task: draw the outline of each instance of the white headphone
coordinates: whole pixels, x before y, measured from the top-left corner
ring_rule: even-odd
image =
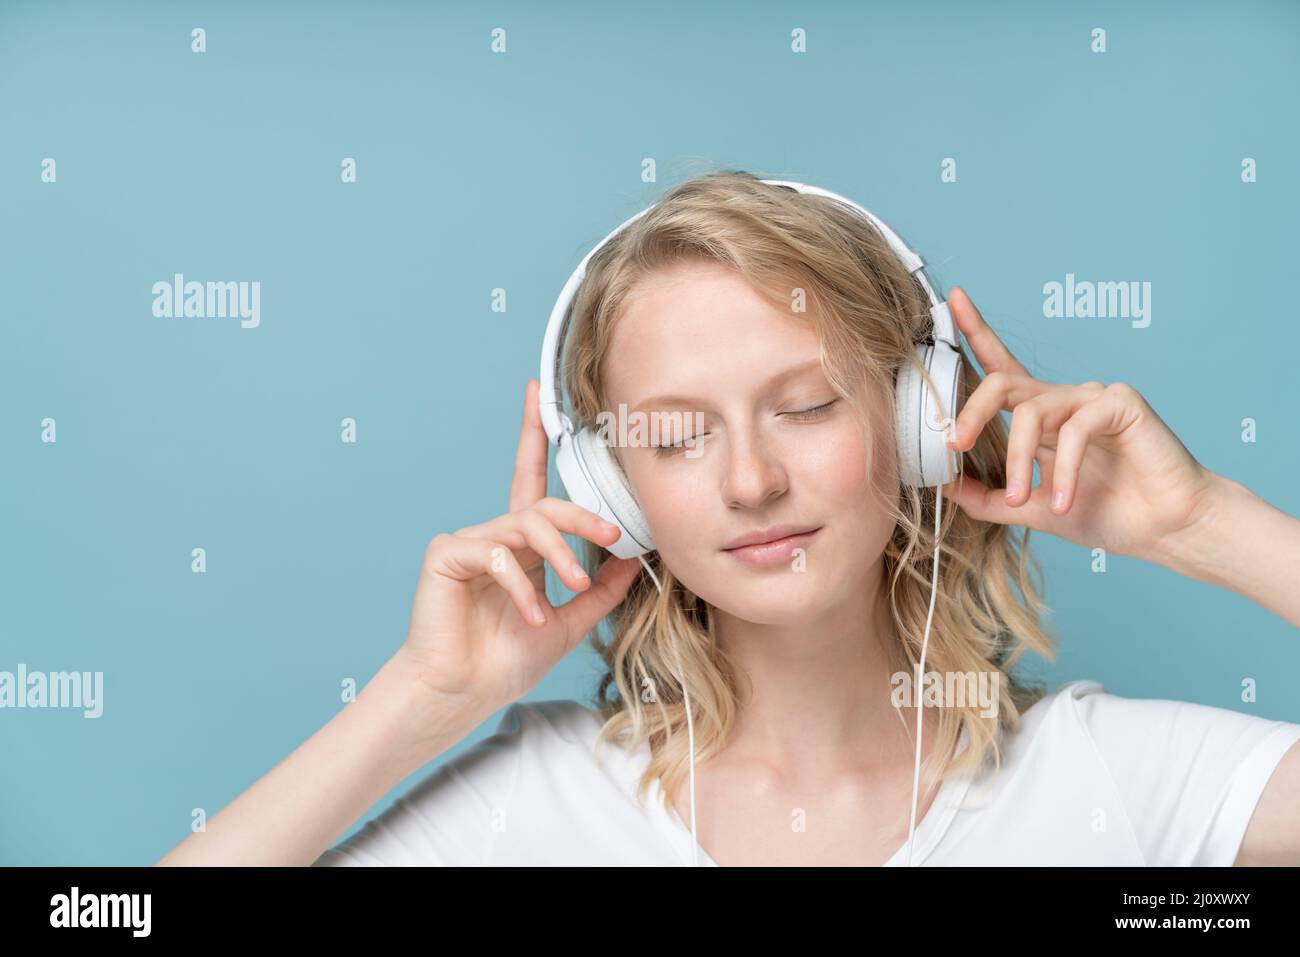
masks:
[[[897,459],[901,483],[922,488],[945,485],[961,473],[961,454],[947,447],[948,433],[961,392],[962,368],[953,322],[947,302],[939,298],[924,272],[924,261],[886,224],[863,206],[828,190],[791,181],[764,180],[760,182],[838,201],[868,219],[882,234],[909,273],[915,277],[930,298],[934,340],[914,343],[917,359],[935,387],[928,390],[920,368],[905,362],[895,373]],[[552,310],[544,338],[541,357],[539,402],[541,419],[549,441],[556,446],[556,468],[570,500],[619,527],[621,537],[607,549],[619,558],[638,558],[661,592],[662,586],[643,556],[655,549],[653,538],[622,469],[597,429],[577,428],[561,407],[558,383],[570,308],[591,257],[625,227],[650,211],[653,205],[626,220],[587,253],[566,282]],[[937,544],[943,494],[936,494],[935,527],[936,544],[931,599],[913,698],[918,704],[913,797],[906,863],[910,864],[915,825],[921,749],[921,706],[925,655],[935,602],[939,552]],[[691,755],[690,776],[691,827],[697,866],[699,847],[695,823],[694,752],[693,719],[689,696],[682,682]]]

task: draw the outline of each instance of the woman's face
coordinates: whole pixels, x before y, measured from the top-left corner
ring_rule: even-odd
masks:
[[[692,261],[661,271],[636,287],[616,325],[605,367],[606,399],[615,415],[622,403],[628,413],[684,413],[684,437],[697,436],[695,412],[702,413],[702,446],[672,449],[632,445],[617,450],[664,562],[691,591],[723,611],[747,621],[766,624],[805,623],[843,601],[860,600],[894,528],[878,490],[896,488],[895,457],[890,435],[877,438],[872,467],[879,472],[873,497],[864,432],[852,410],[833,389],[820,367],[818,338],[804,317],[769,304],[737,273],[719,264]],[[785,524],[817,530],[794,551],[767,565],[744,561],[726,549],[737,537]]]

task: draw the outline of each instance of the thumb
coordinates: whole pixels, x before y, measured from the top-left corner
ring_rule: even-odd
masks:
[[[1006,503],[1005,488],[991,489],[979,480],[970,475],[963,474],[953,481],[941,487],[944,499],[955,503],[967,514],[977,520],[1000,524],[1022,526],[1051,533],[1057,518],[1047,507],[1047,490],[1041,485],[1033,489],[1029,499],[1022,505],[1014,507]]]
[[[1005,502],[1003,495],[990,489],[978,479],[971,475],[963,473],[951,482],[941,486],[942,496],[945,501],[956,504],[967,514],[976,520],[1001,523],[1013,522],[1012,510]]]
[[[600,567],[591,586],[568,602],[555,609],[564,626],[566,637],[566,653],[578,644],[596,625],[599,621],[622,601],[640,569],[640,562],[636,559],[622,559],[611,556]]]

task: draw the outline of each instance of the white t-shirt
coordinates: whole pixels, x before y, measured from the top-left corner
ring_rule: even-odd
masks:
[[[1068,682],[1027,709],[1018,729],[1004,738],[1002,768],[948,779],[917,826],[912,862],[929,866],[976,865],[1231,865],[1261,793],[1280,758],[1300,736],[1300,725],[1194,703],[1112,696],[1096,680]],[[650,758],[647,744],[634,753],[609,741],[597,760],[592,750],[601,721],[597,712],[571,700],[517,702],[508,708],[494,734],[432,769],[411,790],[349,838],[324,853],[312,866],[421,865],[690,865],[695,845],[688,826],[671,807],[663,808],[657,780],[642,803],[635,798],[636,781]],[[902,846],[884,866],[903,865]],[[700,864],[718,866],[701,848]]]

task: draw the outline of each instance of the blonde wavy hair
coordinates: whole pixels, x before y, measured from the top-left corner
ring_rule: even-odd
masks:
[[[804,290],[805,315],[818,333],[824,374],[867,430],[894,429],[894,371],[905,362],[917,363],[913,343],[932,333],[929,298],[873,224],[835,200],[768,184],[749,172],[724,169],[669,188],[658,203],[593,255],[571,306],[562,369],[569,405],[579,422],[593,428],[605,404],[603,365],[615,325],[632,290],[652,273],[685,260],[703,259],[734,268],[760,293],[781,309],[791,309],[792,289]],[[650,745],[652,757],[637,786],[640,799],[658,778],[664,807],[690,764],[685,709],[679,673],[690,691],[697,755],[701,763],[724,746],[738,710],[736,672],[715,639],[714,608],[686,588],[656,552],[646,557],[663,587],[661,594],[643,571],[607,619],[608,639],[593,631],[590,640],[606,665],[594,701],[604,721],[597,744]],[[925,795],[949,776],[992,760],[999,767],[1001,730],[1017,727],[1022,710],[1045,693],[1020,681],[1010,670],[1028,648],[1052,660],[1052,640],[1039,625],[1044,606],[1029,570],[1042,571],[1028,547],[1029,530],[975,520],[955,506],[942,509],[940,576],[926,660],[927,673],[999,673],[996,716],[984,716],[978,704],[941,708],[934,748],[922,767]],[[930,600],[936,490],[903,486],[882,492],[882,501],[891,502],[895,530],[883,554],[892,622],[900,640],[887,650],[899,670],[915,676]],[[963,469],[993,489],[1005,485],[1007,427],[995,416],[963,459]],[[592,578],[611,553],[582,539],[578,550]],[[962,348],[965,399],[979,380]],[[968,747],[953,759],[963,724],[969,729]],[[915,726],[899,713],[910,739]]]

